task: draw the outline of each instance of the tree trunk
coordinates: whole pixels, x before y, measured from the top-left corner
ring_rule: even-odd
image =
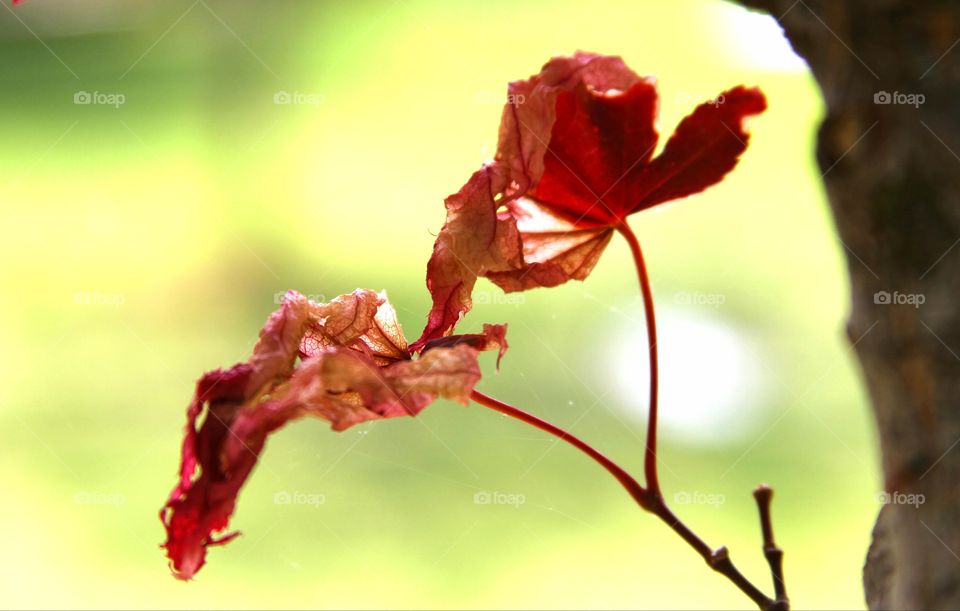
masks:
[[[890,501],[881,511],[864,571],[866,597],[870,608],[960,609],[960,391],[960,306],[955,299],[960,283],[960,5],[954,0],[740,0],[741,4],[767,11],[778,19],[797,52],[807,60],[823,92],[828,112],[819,133],[817,153],[838,232],[846,252],[852,290],[852,306],[848,329],[859,359],[877,420],[885,485]]]

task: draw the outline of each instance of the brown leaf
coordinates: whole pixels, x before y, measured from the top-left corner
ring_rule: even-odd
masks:
[[[175,576],[188,580],[204,565],[207,546],[226,543],[238,533],[217,534],[225,530],[236,505],[237,495],[252,471],[269,434],[298,417],[313,416],[326,420],[338,431],[369,420],[417,414],[439,396],[465,403],[481,375],[477,357],[479,350],[506,349],[505,326],[485,326],[484,342],[452,340],[451,346],[435,348],[412,360],[394,311],[384,295],[360,289],[324,304],[313,303],[294,291],[288,293],[280,309],[268,318],[250,359],[229,369],[210,372],[200,379],[188,409],[179,480],[160,514],[167,532],[166,550]]]

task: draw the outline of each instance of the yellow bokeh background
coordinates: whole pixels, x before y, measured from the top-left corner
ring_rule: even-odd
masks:
[[[443,203],[493,151],[506,81],[534,74],[548,57],[581,49],[620,55],[639,73],[658,76],[665,135],[695,105],[736,84],[759,85],[769,97],[770,110],[752,121],[753,142],[736,172],[706,193],[635,216],[633,223],[647,254],[664,327],[663,484],[678,513],[712,545],[726,544],[744,573],[770,590],[750,490],[764,480],[776,488],[774,514],[792,596],[798,608],[862,608],[860,570],[878,501],[873,426],[843,329],[848,294],[841,246],[833,232],[812,150],[822,106],[813,80],[779,35],[775,24],[719,0],[498,1],[385,0],[346,2],[188,0],[168,2],[31,0],[0,12],[0,168],[0,317],[0,444],[0,540],[0,606],[27,608],[749,608],[749,602],[661,524],[638,509],[606,473],[565,445],[482,408],[439,401],[418,418],[371,423],[337,434],[319,421],[299,421],[273,436],[243,493],[233,524],[244,536],[209,553],[208,564],[189,585],[172,579],[159,546],[164,534],[156,514],[174,483],[186,403],[201,372],[245,359],[262,323],[287,288],[325,299],[360,287],[388,290],[409,336],[417,336],[429,305],[423,270],[444,214]],[[644,424],[643,321],[627,247],[616,239],[588,281],[506,299],[484,280],[477,287],[483,297],[461,327],[469,332],[485,322],[509,322],[511,347],[499,374],[487,358],[482,389],[569,428],[639,474]],[[514,504],[483,504],[483,493],[523,500]]]

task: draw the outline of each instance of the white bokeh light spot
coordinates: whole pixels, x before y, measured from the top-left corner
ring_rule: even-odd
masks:
[[[796,54],[784,34],[781,26],[771,15],[751,11],[730,5],[724,6],[722,12],[729,40],[736,52],[737,57],[751,66],[764,70],[792,72],[808,70],[806,62]]]
[[[658,344],[660,360],[660,421],[663,432],[671,436],[698,441],[725,443],[743,436],[751,430],[766,394],[766,372],[759,348],[745,335],[717,314],[697,308],[692,311],[662,308],[658,310]],[[611,371],[622,402],[641,416],[646,417],[649,392],[646,331],[641,319],[618,332]]]

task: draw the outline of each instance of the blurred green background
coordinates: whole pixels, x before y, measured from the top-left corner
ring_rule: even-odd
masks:
[[[6,607],[750,608],[745,599],[660,523],[636,508],[611,477],[571,448],[478,406],[437,403],[418,418],[371,423],[336,435],[320,421],[300,421],[270,439],[260,465],[243,492],[233,525],[245,535],[212,553],[195,583],[177,583],[164,565],[157,512],[174,483],[185,410],[195,380],[203,371],[245,359],[278,294],[291,287],[320,300],[361,287],[388,290],[410,337],[418,335],[428,307],[423,268],[444,215],[442,204],[493,151],[506,81],[534,74],[550,56],[580,49],[622,55],[637,72],[659,77],[665,134],[697,104],[738,83],[761,85],[771,110],[752,121],[753,141],[738,170],[708,193],[634,217],[658,292],[663,354],[663,477],[666,494],[682,517],[712,545],[728,544],[739,567],[769,591],[751,489],[764,480],[776,487],[775,522],[797,608],[862,608],[860,569],[877,504],[873,426],[843,332],[848,287],[811,150],[822,103],[809,74],[783,41],[774,22],[714,0],[580,2],[393,0],[367,2],[34,0],[0,11],[0,164],[1,364],[6,382],[0,386],[0,540],[0,604]],[[506,299],[483,280],[464,331],[486,322],[509,322],[511,348],[498,375],[487,357],[481,389],[568,427],[639,474],[646,390],[642,312],[627,247],[616,240],[588,281]]]

